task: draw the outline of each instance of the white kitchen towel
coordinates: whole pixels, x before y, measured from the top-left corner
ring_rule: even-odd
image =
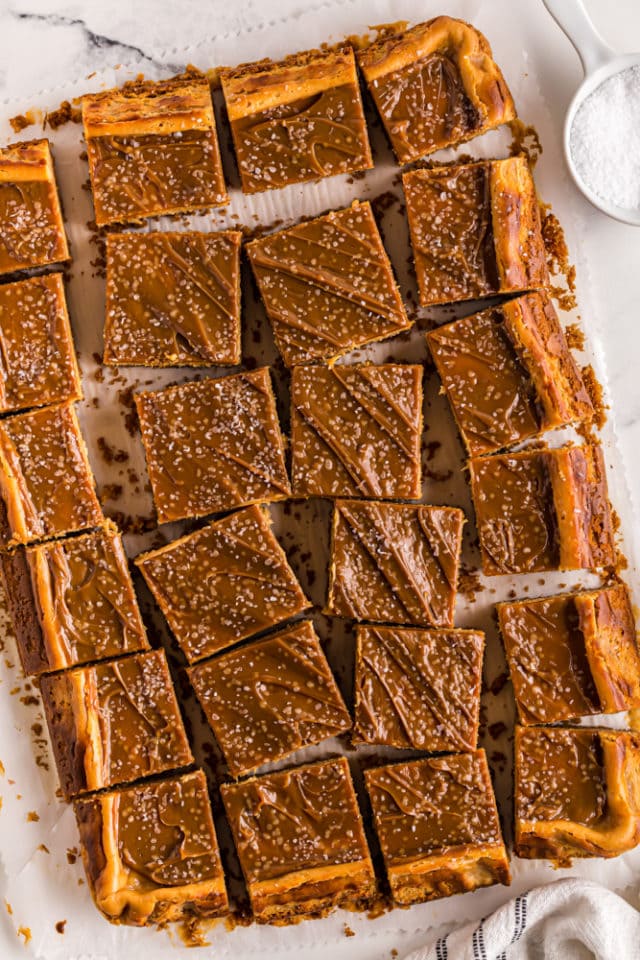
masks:
[[[434,940],[407,956],[404,960],[640,960],[640,913],[618,895],[596,883],[578,879],[566,879],[536,888],[515,898],[478,923],[472,922]]]

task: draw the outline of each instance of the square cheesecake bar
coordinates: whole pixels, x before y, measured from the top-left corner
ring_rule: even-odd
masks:
[[[249,894],[254,918],[259,922],[283,922],[326,914],[334,907],[367,905],[375,896],[378,889],[347,761],[341,757],[222,786],[221,791]]]
[[[21,663],[26,675],[53,671],[146,649],[148,644],[120,535],[117,529],[109,520],[101,528],[93,532],[25,548],[18,547],[2,556],[0,562],[9,610],[12,616]]]
[[[10,144],[0,150],[0,275],[19,270],[65,262],[70,258],[63,222],[49,141],[41,139]]]
[[[351,720],[312,624],[307,621],[190,668],[188,673],[200,703],[225,757],[230,773],[237,778],[255,771],[264,764],[281,760],[295,751],[346,731],[351,727]]]
[[[198,771],[76,800],[74,805],[80,836],[80,844],[87,880],[96,905],[102,914],[113,923],[144,926],[200,917],[216,917],[228,913],[228,900],[218,844],[214,827],[205,775]]]
[[[616,553],[602,448],[596,442],[581,446],[536,450],[473,459],[469,461],[473,499],[480,542],[483,572],[488,576],[539,571],[584,569],[595,570],[612,566]]]
[[[515,854],[526,859],[545,858],[562,867],[570,866],[573,857],[614,857],[637,846],[640,841],[640,734],[631,731],[593,728],[517,727],[515,742]]]
[[[347,46],[325,52],[311,51],[293,55],[278,63],[267,59],[224,70],[220,74],[242,187],[245,193],[253,193],[344,173],[352,173],[371,168],[373,164],[368,139],[353,50]]]
[[[491,47],[483,34],[466,22],[446,16],[440,16],[409,29],[383,36],[358,54],[358,61],[399,164],[406,164],[437,150],[459,144],[515,118],[516,112],[512,97],[502,74],[492,55]]]
[[[523,155],[501,160],[484,160],[471,163],[412,170],[403,175],[403,182],[421,306],[428,306],[502,294],[528,291],[546,286],[549,278],[535,186],[527,160]]]
[[[483,633],[471,630],[429,630],[358,625],[356,632],[354,742],[433,752],[474,750],[477,746],[483,657],[485,642]]]
[[[194,663],[293,617],[310,606],[287,560],[286,555],[272,531],[270,515],[264,506],[253,505],[214,522],[158,549],[140,555],[135,561],[188,661]]]
[[[40,681],[43,704],[62,792],[67,800],[81,794],[132,782],[140,778],[187,766],[193,762],[164,652],[153,650],[110,661],[43,676]]]
[[[174,232],[109,234],[106,244],[107,296],[103,362],[108,365],[181,366],[236,365],[241,359],[240,298],[240,231],[205,233],[186,231],[180,233]]]
[[[26,544],[84,530],[99,525],[103,518],[84,444],[73,403],[66,403],[16,415],[0,421],[0,550],[18,544]]]
[[[370,621],[433,627],[452,627],[464,514],[457,508],[338,499],[335,504],[333,516],[329,587],[326,612],[330,615]]]
[[[62,274],[54,273],[0,286],[0,335],[2,342],[2,364],[0,368],[0,413],[10,413],[60,402],[81,400],[82,389],[67,309]]]
[[[540,291],[517,297],[503,304],[442,326],[426,334],[427,342],[466,448],[471,456],[490,454],[559,427],[590,420],[595,412],[548,293]]]
[[[287,366],[319,360],[332,360],[357,347],[391,337],[410,328],[410,324],[370,204],[356,201],[348,208],[327,214],[251,241],[246,248],[278,348]]]
[[[158,82],[133,82],[117,88],[86,95],[82,100],[82,120],[87,149],[96,223],[100,226],[115,223],[138,221],[147,217],[204,209],[225,204],[228,200],[221,164],[209,83],[205,78],[192,77]]]
[[[593,591],[497,604],[498,619],[504,642],[520,720],[524,724],[551,723],[601,713],[613,713],[640,707],[640,654],[630,596],[624,584],[616,584]]]
[[[286,499],[291,493],[284,457],[284,444],[278,419],[269,368],[261,368],[221,378],[190,382],[156,391],[138,393],[135,398],[146,456],[147,466],[159,523],[222,512],[253,503]]]
[[[477,751],[394,764],[365,771],[365,780],[372,807],[374,824],[381,848],[393,900],[396,905],[408,905],[468,891],[498,883],[510,884],[509,866],[485,752]]]
[[[420,365],[384,364],[328,365],[294,366],[291,381],[291,415],[292,487],[294,497],[366,497],[400,499],[419,499],[421,495],[422,378],[424,369]]]

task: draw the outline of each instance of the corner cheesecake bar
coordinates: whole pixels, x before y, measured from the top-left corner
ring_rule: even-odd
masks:
[[[408,329],[410,325],[370,203],[356,201],[351,206],[270,234],[250,242],[246,248],[278,348],[287,366],[319,360],[331,361],[357,347],[391,337]]]
[[[504,643],[520,719],[523,724],[553,723],[601,713],[615,713],[640,707],[640,654],[630,596],[624,584],[616,584],[593,591],[497,604],[498,619]]]
[[[0,367],[0,413],[10,413],[60,402],[81,400],[82,389],[67,309],[62,274],[54,273],[0,286],[0,334],[2,345],[2,363]]]
[[[245,193],[252,193],[339,174],[369,169],[373,166],[368,139],[353,50],[346,46],[329,52],[312,51],[296,54],[277,64],[268,59],[221,71],[221,80],[243,189]]]
[[[160,523],[222,512],[261,501],[268,502],[286,499],[291,493],[284,457],[284,443],[280,429],[269,369],[260,369],[219,378],[185,383],[153,392],[141,392],[135,397],[154,501]]]
[[[372,806],[374,825],[379,839],[394,904],[408,905],[468,891],[498,883],[510,884],[509,866],[485,752],[478,751],[394,764],[365,771],[365,780]]]
[[[82,100],[83,127],[87,148],[96,222],[100,226],[113,223],[138,221],[146,217],[204,209],[225,204],[228,200],[222,170],[209,83],[205,78],[194,77],[156,82],[133,82],[119,88],[86,95]]]
[[[107,296],[103,362],[108,365],[182,366],[236,365],[241,359],[240,285],[240,232],[201,233],[193,231],[175,232],[109,234],[106,243]]]
[[[517,297],[503,304],[442,326],[427,333],[427,342],[464,442],[471,456],[485,455],[522,442],[548,430],[590,420],[595,412],[548,293],[541,291]]]
[[[255,919],[259,922],[284,922],[327,914],[335,907],[367,905],[377,893],[376,881],[347,760],[343,757],[221,786],[221,792],[248,890]]]
[[[214,522],[158,549],[139,555],[135,561],[188,661],[194,663],[295,616],[310,606],[271,527],[271,518],[265,505],[253,505]]]
[[[120,535],[109,520],[97,531],[27,548],[18,547],[0,557],[0,565],[22,665],[26,675],[49,672],[149,648]]]
[[[406,164],[437,150],[459,144],[515,118],[516,112],[512,97],[502,74],[492,55],[491,47],[483,34],[466,22],[446,16],[440,16],[404,31],[383,36],[358,54],[358,61],[399,163]]]
[[[11,144],[0,149],[0,275],[19,270],[65,262],[70,258],[63,224],[49,141],[41,139]]]
[[[396,364],[341,364],[329,366],[312,365],[294,367],[291,381],[291,414],[292,484],[294,497],[369,497],[399,499],[419,499],[421,495],[422,376],[422,365]]]
[[[464,514],[456,508],[339,499],[334,505],[329,587],[326,611],[329,615],[352,618],[358,620],[433,627],[453,627],[453,620]]]
[[[472,491],[482,555],[483,572],[489,576],[540,571],[585,569],[596,570],[612,566],[617,558],[602,448],[595,442],[583,446],[544,449],[472,459],[469,463]]]
[[[155,650],[119,659],[41,677],[40,686],[53,752],[63,794],[67,800],[81,794],[132,782],[140,778],[191,765],[193,759],[184,728],[164,652]]]
[[[74,805],[86,875],[96,905],[102,914],[112,923],[140,926],[224,915],[228,912],[228,901],[218,844],[213,823],[205,775],[199,771],[76,800]]]
[[[307,621],[190,668],[188,674],[207,719],[223,752],[232,777],[245,776],[265,764],[281,760],[295,751],[342,733],[351,727],[351,719],[312,624]]]
[[[66,403],[12,416],[0,421],[0,549],[49,539],[99,526],[103,519],[84,443],[73,404]]]
[[[483,656],[485,641],[482,632],[469,630],[427,630],[358,625],[356,632],[354,742],[384,745],[402,749],[412,749],[433,752],[475,750],[478,737]]]
[[[545,858],[562,867],[570,866],[574,857],[614,857],[637,846],[640,841],[640,734],[632,731],[595,728],[521,727],[515,729],[515,853],[526,859]]]
[[[541,288],[548,284],[549,278],[535,186],[526,157],[519,156],[501,160],[484,160],[471,163],[412,170],[402,175],[421,306],[428,306]]]

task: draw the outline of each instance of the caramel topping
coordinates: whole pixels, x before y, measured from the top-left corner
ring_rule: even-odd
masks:
[[[369,203],[355,202],[351,207],[264,237],[249,244],[247,249],[280,352],[288,366],[316,359],[333,359],[358,346],[392,336],[410,326]]]
[[[47,139],[9,145],[0,151],[0,274],[35,266],[61,262],[70,258],[62,219],[49,144]]]
[[[483,557],[483,571],[489,575],[563,569],[598,569],[613,562],[615,553],[601,447],[595,444],[582,447],[542,450],[470,460],[473,495]]]
[[[41,688],[54,754],[63,792],[67,797],[132,781],[141,777],[188,765],[193,759],[187,741],[164,652],[158,650],[88,667],[83,667],[41,678]]]
[[[253,884],[277,880],[299,871],[323,867],[330,871],[331,867],[370,860],[359,812],[346,758],[339,759],[312,764],[221,787],[227,815],[232,829],[244,875],[250,891]]]
[[[549,723],[602,712],[614,712],[640,705],[640,658],[635,637],[635,629],[628,594],[622,585],[597,591],[498,605],[498,613],[521,719],[525,723]]]
[[[112,922],[140,925],[152,922],[163,923],[193,912],[206,916],[218,915],[228,908],[223,872],[210,807],[205,776],[200,770],[186,775],[76,801],[75,808],[86,871],[98,909]]]
[[[96,494],[84,445],[73,404],[63,404],[4,419],[0,425],[0,493],[4,507],[4,516],[0,525],[2,544],[27,543],[99,525],[103,518]]]
[[[463,630],[434,631],[376,627],[358,627],[355,687],[355,739],[363,742],[435,752],[475,749],[477,743],[484,640],[483,633]]]
[[[479,751],[396,764],[365,771],[365,778],[372,805],[375,826],[387,867],[409,864],[440,852],[481,845],[503,844],[485,752]]]
[[[160,523],[219,512],[250,503],[285,499],[291,492],[284,462],[284,451],[268,367],[253,372],[183,384],[155,392],[140,393],[136,397],[151,484]]]
[[[107,299],[104,362],[108,364],[126,364],[156,366],[235,364],[240,362],[240,233],[232,231],[212,234],[194,233],[111,234],[107,239]]]
[[[485,37],[468,23],[445,16],[441,16],[401,33],[381,38],[358,55],[358,60],[390,139],[399,163],[404,164],[439,149],[460,143],[516,117],[513,100]]]
[[[208,81],[176,81],[142,84],[83,97],[83,117],[97,224],[101,225],[117,222],[135,221],[145,217],[217,206],[228,201],[223,177]]]
[[[443,627],[452,626],[461,538],[464,514],[455,508],[337,500],[334,512],[331,575],[327,613],[358,619]]]
[[[271,520],[265,509],[259,506],[251,506],[154,551],[141,555],[136,562],[170,625],[187,659],[192,662],[210,655],[299,613],[309,605],[271,528]]]
[[[421,494],[420,440],[422,429],[422,367],[417,365],[368,365],[300,366],[293,369],[291,388],[291,405],[292,480],[294,496],[357,496],[406,499],[418,499]]]
[[[189,676],[208,720],[224,753],[230,771],[235,778],[247,774],[264,764],[284,758],[296,750],[319,742],[350,728],[351,720],[312,625],[305,623],[190,669]]]
[[[48,668],[53,670],[147,648],[148,644],[129,573],[120,535],[113,525],[108,524],[97,532],[32,548],[27,551],[35,602],[42,633],[43,653]]]
[[[61,274],[51,274],[0,286],[0,412],[9,412],[62,401],[81,399],[81,387],[65,300]]]
[[[315,56],[300,55],[300,63],[294,58],[281,64],[259,63],[222,71],[221,77],[243,189],[247,194],[338,174],[368,169],[373,167],[360,95],[353,51],[345,49]]]
[[[572,856],[615,856],[637,845],[640,839],[640,737],[628,731],[581,728],[537,727],[516,729],[516,852],[522,857],[547,857],[562,866],[570,865]]]
[[[403,176],[410,230],[421,303],[425,306],[487,296],[501,292],[514,292],[544,286],[548,278],[534,184],[526,161],[522,156],[496,161],[482,161],[465,165],[413,170]]]
[[[446,325],[427,334],[429,347],[451,404],[461,433],[471,455],[478,456],[521,442],[549,429],[592,417],[593,409],[551,303],[546,294],[532,293],[496,307]]]

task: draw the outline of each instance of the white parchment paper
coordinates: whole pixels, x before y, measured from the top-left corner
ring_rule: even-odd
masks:
[[[10,627],[1,628],[0,679],[0,894],[9,903],[3,920],[27,940],[25,955],[49,960],[177,957],[184,948],[178,934],[109,926],[92,906],[77,854],[77,838],[72,811],[56,795],[57,784],[37,692],[21,674]],[[597,330],[608,318],[597,315],[591,293],[588,264],[581,259],[557,129],[553,126],[538,84],[545,64],[544,30],[528,4],[499,0],[448,0],[446,7],[416,0],[341,0],[279,20],[278,3],[263,3],[264,20],[233,34],[215,35],[215,24],[202,24],[206,38],[192,48],[159,52],[179,70],[189,61],[202,70],[266,56],[277,57],[365,31],[369,25],[403,19],[418,22],[443,12],[470,20],[487,35],[514,95],[521,118],[537,127],[544,149],[535,171],[539,192],[561,220],[577,270],[579,311],[560,315],[566,323],[580,322],[588,340],[579,362],[592,364],[606,392],[606,371]],[[85,399],[79,410],[99,490],[113,483],[123,486],[121,495],[105,503],[105,512],[149,517],[151,508],[140,438],[127,430],[128,388],[155,387],[200,375],[203,371],[101,370],[94,357],[101,354],[105,290],[98,263],[100,251],[87,225],[92,216],[80,126],[71,124],[50,132],[73,257],[67,296],[84,378]],[[397,168],[377,120],[370,110],[368,120],[376,167],[362,178],[338,178],[246,198],[240,193],[226,126],[219,124],[225,171],[231,186],[232,204],[224,211],[186,218],[183,224],[210,231],[236,225],[285,224],[349,204],[354,198],[376,200],[384,238],[405,298],[418,321],[411,334],[352,354],[349,358],[424,360],[423,328],[435,319],[452,318],[452,311],[414,310],[417,297],[409,262],[408,235]],[[371,918],[339,911],[331,917],[287,928],[249,927],[229,931],[219,923],[206,934],[211,944],[200,951],[205,957],[293,949],[343,938],[345,923],[361,937],[375,937],[380,930],[420,930],[482,916],[512,895],[533,885],[567,875],[589,876],[635,899],[640,875],[640,852],[634,851],[613,861],[591,860],[557,872],[547,864],[513,859],[513,887],[496,887]],[[515,590],[519,597],[545,595],[579,584],[585,587],[599,583],[594,576],[568,574],[488,579],[475,598],[459,596],[456,625],[481,627],[487,634],[482,743],[489,753],[507,836],[511,812],[511,742],[514,714],[510,684],[492,693],[506,666],[492,616],[493,604]],[[426,381],[424,502],[462,506],[468,516],[463,559],[466,570],[479,567],[469,494],[463,470],[464,453],[434,373]],[[324,603],[330,508],[324,502],[272,507],[276,529],[309,596],[319,608]],[[8,118],[30,108],[55,109],[61,100],[123,82],[137,72],[123,67],[76,80],[2,106],[1,141],[15,140]],[[614,411],[603,431],[611,497],[620,518],[629,565],[627,580],[636,589],[638,565],[632,536],[638,529],[616,440]],[[261,306],[245,270],[242,356],[250,363],[276,363],[277,356]],[[354,637],[348,626],[316,615],[316,623],[345,694],[350,694]],[[506,156],[511,142],[509,131],[495,131],[464,146],[462,153],[480,156]],[[198,758],[214,770],[218,762],[212,738],[197,725],[197,714],[187,702]],[[180,662],[142,586],[140,593],[153,636],[167,645],[182,690]],[[125,537],[130,556],[158,541],[154,531]],[[333,741],[295,757],[304,760],[346,747]],[[128,456],[107,464],[102,440]],[[282,413],[286,417],[286,385],[277,371]],[[185,526],[173,525],[162,529],[164,539],[176,537]],[[567,430],[548,439],[554,445],[575,436]],[[172,71],[145,68],[147,78],[158,78]],[[175,221],[158,221],[151,228],[176,229]],[[36,126],[19,135],[25,139],[42,135]],[[609,724],[624,725],[625,716],[608,719]],[[494,724],[505,723],[507,731],[497,735]],[[228,848],[228,837],[221,831],[222,846]],[[62,935],[55,924],[66,920]]]

